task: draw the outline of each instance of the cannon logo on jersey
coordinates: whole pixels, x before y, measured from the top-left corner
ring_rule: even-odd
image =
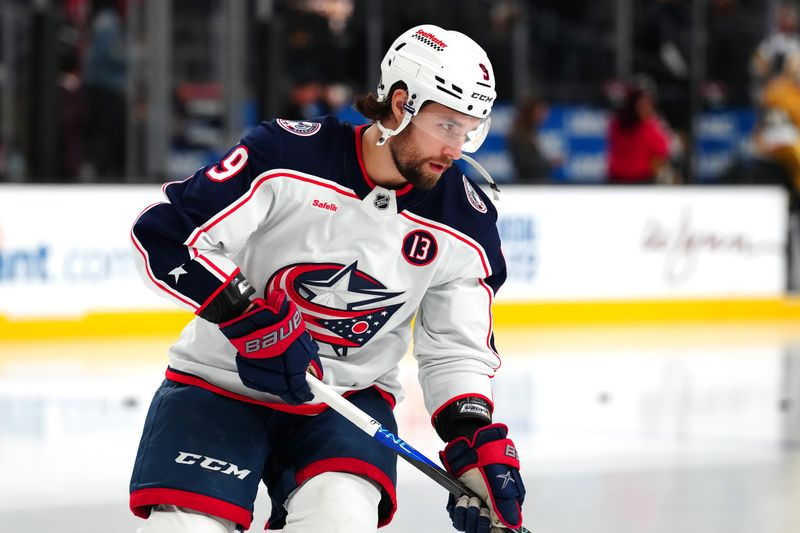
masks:
[[[462,177],[465,189],[466,194],[469,201],[473,208],[482,213],[487,213],[487,206],[473,188],[466,177],[467,176]]]
[[[384,285],[368,274],[358,269],[357,261],[347,265],[332,263],[306,263],[290,265],[281,269],[271,276],[267,284],[267,292],[279,288],[285,291],[301,312],[308,331],[316,342],[330,344],[338,356],[345,357],[351,348],[359,348],[369,342],[403,304],[399,299],[404,293],[389,291]]]
[[[321,124],[316,122],[300,121],[277,119],[277,124],[287,131],[296,135],[303,136],[309,136],[313,135],[319,131],[321,127]]]

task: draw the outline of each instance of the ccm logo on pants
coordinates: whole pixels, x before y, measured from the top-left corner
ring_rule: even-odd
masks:
[[[243,481],[252,471],[245,469],[240,470],[237,465],[213,458],[201,455],[180,451],[178,456],[175,460],[176,463],[190,465],[198,464],[203,468],[214,471],[220,471],[221,473],[234,476]]]

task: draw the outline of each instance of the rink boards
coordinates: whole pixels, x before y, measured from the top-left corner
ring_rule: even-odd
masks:
[[[681,187],[635,188],[573,187],[567,188],[506,186],[498,203],[498,224],[509,275],[495,302],[496,325],[509,326],[562,323],[604,323],[689,320],[792,319],[800,317],[800,304],[785,295],[787,214],[787,199],[783,189],[766,187]],[[132,265],[129,232],[134,219],[147,206],[163,200],[159,186],[4,186],[0,186],[0,338],[111,336],[123,334],[169,334],[184,325],[191,317],[145,287]]]

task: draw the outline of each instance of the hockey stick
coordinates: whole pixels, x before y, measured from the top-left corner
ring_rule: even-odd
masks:
[[[440,467],[403,440],[386,429],[376,420],[337,393],[333,389],[310,374],[306,374],[306,378],[316,400],[322,401],[363,431],[385,446],[391,449],[398,455],[447,490],[457,498],[466,495],[470,497],[478,497],[472,490],[445,470]],[[523,526],[517,529],[511,530],[517,533],[532,533]]]

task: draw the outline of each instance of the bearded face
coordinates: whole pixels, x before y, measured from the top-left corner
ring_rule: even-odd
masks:
[[[444,171],[452,165],[453,158],[443,154],[426,156],[422,137],[426,134],[410,123],[402,132],[393,138],[389,146],[394,163],[403,177],[416,188],[423,190],[429,190],[433,188],[441,177]]]

